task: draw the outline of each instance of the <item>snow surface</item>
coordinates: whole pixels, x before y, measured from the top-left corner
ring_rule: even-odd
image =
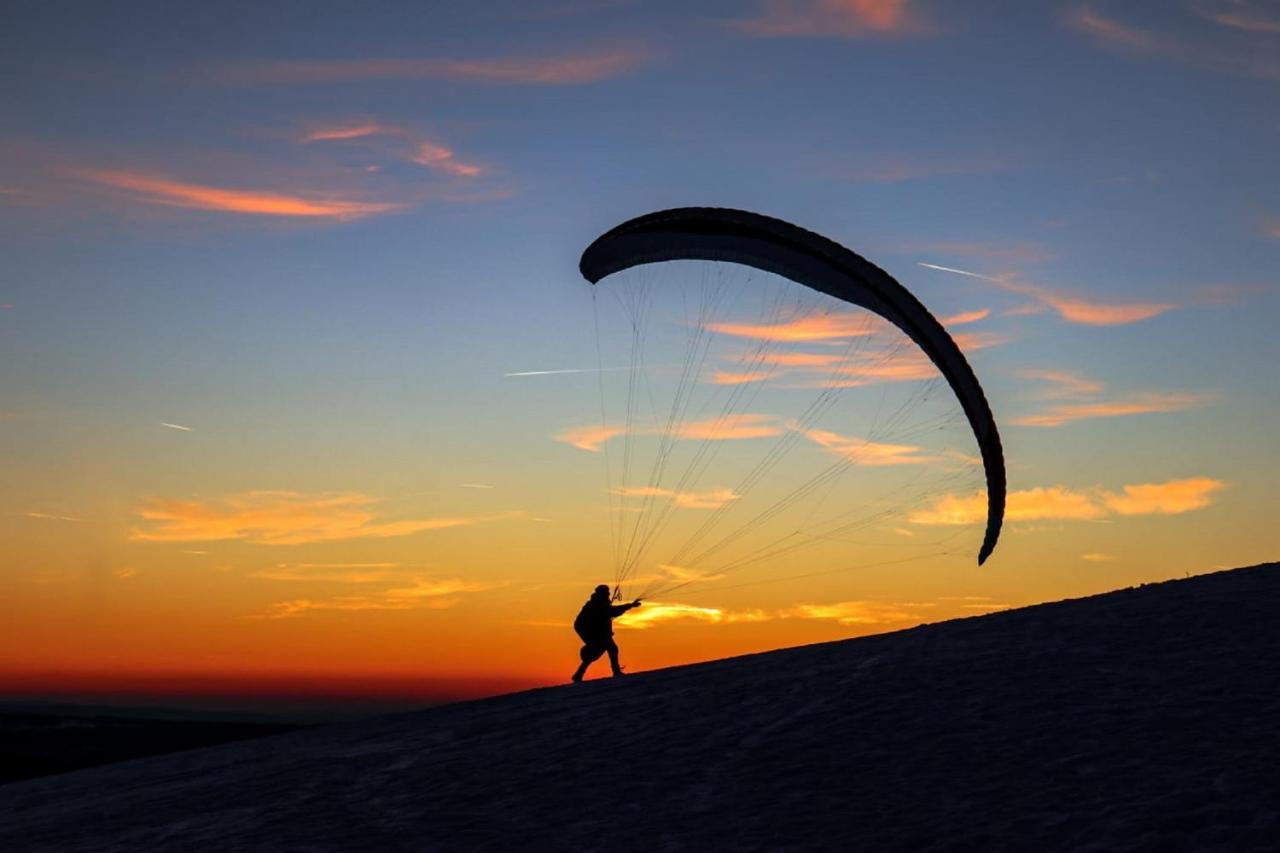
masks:
[[[1280,839],[1280,564],[1269,564],[875,636],[534,691],[130,762],[0,787],[0,851],[271,850],[290,851],[842,849],[847,850],[1091,850],[1278,849]]]

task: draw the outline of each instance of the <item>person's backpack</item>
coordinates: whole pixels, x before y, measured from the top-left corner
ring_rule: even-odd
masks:
[[[586,643],[592,642],[589,636],[591,629],[591,621],[588,614],[589,605],[584,605],[575,619],[573,625],[574,630],[582,641]]]

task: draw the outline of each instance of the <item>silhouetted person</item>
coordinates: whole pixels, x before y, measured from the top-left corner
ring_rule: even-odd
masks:
[[[619,650],[613,638],[612,620],[631,609],[640,606],[641,600],[637,599],[628,604],[611,605],[609,587],[603,584],[596,587],[592,595],[582,608],[574,623],[575,630],[584,643],[580,651],[581,664],[572,677],[573,682],[580,682],[589,666],[607,652],[614,676],[623,675],[618,658]]]

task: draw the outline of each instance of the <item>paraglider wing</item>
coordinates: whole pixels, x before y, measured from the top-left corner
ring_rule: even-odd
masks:
[[[625,222],[597,238],[581,256],[580,272],[592,285],[614,273],[643,264],[677,260],[729,261],[777,274],[799,284],[869,310],[891,322],[914,341],[940,371],[957,396],[978,442],[985,472],[988,500],[987,526],[977,562],[983,564],[997,543],[1003,520],[1006,491],[1003,451],[994,418],[977,378],[955,341],[919,300],[889,274],[852,251],[824,237],[778,219],[740,210],[715,208],[678,208],[645,215]]]

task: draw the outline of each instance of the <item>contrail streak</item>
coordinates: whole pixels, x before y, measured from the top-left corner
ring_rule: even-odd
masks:
[[[990,281],[998,283],[1005,283],[1000,279],[985,275],[959,269],[925,262],[917,262],[919,266],[931,269]]]
[[[170,423],[162,422],[161,426],[172,429],[182,431],[191,432],[195,430],[191,427]]]
[[[504,377],[517,377],[550,375],[628,371],[635,369],[631,367],[611,367],[607,368],[567,369],[552,370],[532,371],[515,372],[503,373]]]

